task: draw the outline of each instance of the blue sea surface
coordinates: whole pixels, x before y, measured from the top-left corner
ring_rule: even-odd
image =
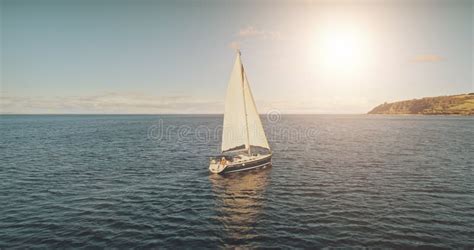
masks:
[[[333,247],[436,248],[474,248],[474,119],[470,117],[447,116],[306,115],[261,116],[273,151],[273,168],[223,176],[208,173],[209,156],[219,154],[222,115],[1,115],[0,122],[0,248],[17,247],[67,248],[72,247],[106,247],[173,248],[187,247],[210,248],[254,247],[309,248]]]

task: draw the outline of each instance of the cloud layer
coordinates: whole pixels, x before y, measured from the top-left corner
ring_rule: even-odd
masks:
[[[138,93],[104,93],[99,95],[89,96],[47,97],[26,97],[2,96],[0,104],[0,113],[6,114],[11,113],[19,114],[40,113],[50,114],[53,113],[81,113],[92,114],[99,113],[122,114],[127,114],[131,113],[135,114],[172,113],[216,113],[220,112],[223,105],[223,101],[218,101],[199,99],[189,96],[155,96]]]
[[[224,110],[224,100],[219,100],[198,98],[190,96],[156,96],[139,93],[105,93],[92,96],[45,97],[16,97],[3,95],[0,102],[0,114],[222,114]],[[329,98],[319,98],[316,100],[257,100],[258,109],[261,114],[265,114],[276,110],[281,113],[364,113],[373,105],[369,104],[365,98],[356,98],[350,99],[344,98],[333,97]]]

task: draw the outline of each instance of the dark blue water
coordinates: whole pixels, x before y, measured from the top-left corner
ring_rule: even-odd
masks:
[[[383,116],[349,115],[288,116],[263,118],[274,154],[273,167],[265,170],[221,177],[208,174],[208,156],[219,152],[221,116],[0,116],[0,247],[206,247],[332,247],[356,246],[401,248],[412,247],[443,248],[474,248],[474,119],[467,117]]]

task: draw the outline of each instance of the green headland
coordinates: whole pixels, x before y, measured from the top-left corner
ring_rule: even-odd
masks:
[[[474,93],[470,93],[468,94],[464,94],[447,96],[427,97],[420,99],[407,100],[390,103],[384,103],[377,106],[367,113],[370,114],[410,114],[433,115],[474,115]]]

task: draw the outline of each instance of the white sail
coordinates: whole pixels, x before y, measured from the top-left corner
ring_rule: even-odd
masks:
[[[243,94],[242,73],[242,66],[240,60],[240,56],[238,55],[235,61],[229,82],[226,96],[224,118],[221,150],[225,151],[242,146],[248,147],[246,126],[245,121],[245,115]]]
[[[270,149],[258,112],[255,103],[248,81],[248,79],[244,70],[244,95],[246,107],[249,138],[249,144],[253,146],[259,146],[265,148]]]
[[[238,149],[249,149],[250,145],[263,147],[269,149],[269,147],[253,98],[240,58],[240,53],[238,53],[230,78],[226,97],[224,118],[221,149],[223,152]]]

